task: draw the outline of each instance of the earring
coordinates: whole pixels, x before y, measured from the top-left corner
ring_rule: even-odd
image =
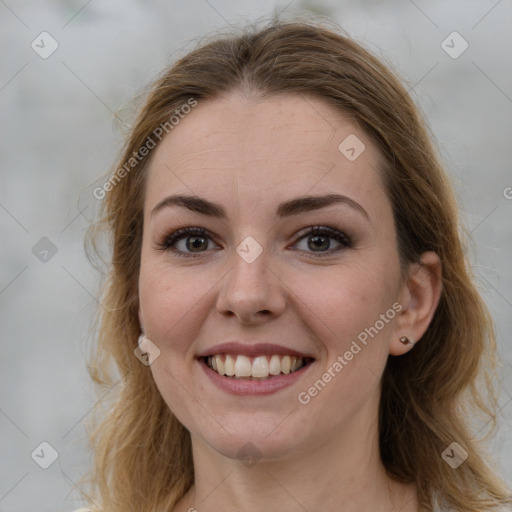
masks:
[[[403,345],[407,345],[411,344],[414,345],[415,342],[412,340],[411,340],[406,336],[401,336],[399,339],[401,343],[405,344]]]

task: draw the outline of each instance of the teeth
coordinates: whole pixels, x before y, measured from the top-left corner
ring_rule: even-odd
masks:
[[[216,371],[221,375],[225,375],[225,365],[220,355],[217,355],[213,357],[213,360],[215,360],[216,366],[218,368],[212,368]]]
[[[232,356],[228,355],[226,355],[224,365],[225,369],[225,373],[227,376],[231,376],[235,375],[235,362]]]
[[[251,377],[251,362],[249,358],[243,355],[239,355],[236,359],[235,366],[235,377]]]
[[[207,359],[208,366],[221,375],[225,375],[236,378],[247,378],[264,379],[281,374],[288,374],[298,370],[305,364],[304,359],[299,357],[287,355],[281,356],[275,354],[268,358],[263,355],[252,358],[242,355],[232,355],[228,354],[224,356],[220,355],[209,356]]]
[[[269,373],[272,375],[277,375],[281,373],[281,364],[280,357],[277,355],[272,355],[269,365]]]
[[[258,378],[268,377],[269,373],[269,364],[265,356],[259,356],[254,359],[252,366],[252,374],[251,372],[252,377],[260,377]]]
[[[281,371],[285,374],[286,374],[290,373],[291,367],[291,357],[287,355],[285,357],[284,355],[281,361]]]

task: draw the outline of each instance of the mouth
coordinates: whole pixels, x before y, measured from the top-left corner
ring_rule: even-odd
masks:
[[[216,354],[200,358],[205,364],[209,368],[218,375],[234,379],[240,379],[252,381],[266,381],[281,376],[296,373],[312,363],[314,359],[310,357],[299,357],[294,355],[282,354],[248,356],[241,354]]]
[[[218,344],[203,351],[196,355],[196,359],[206,376],[215,387],[228,394],[242,396],[260,396],[272,394],[293,386],[300,380],[304,379],[316,360],[312,354],[301,352],[289,347],[267,343],[256,343],[231,341]]]

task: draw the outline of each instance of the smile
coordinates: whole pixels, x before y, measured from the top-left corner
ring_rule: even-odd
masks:
[[[215,387],[229,394],[241,396],[257,396],[273,394],[279,391],[292,386],[311,372],[311,368],[315,365],[316,358],[309,352],[302,352],[292,347],[264,342],[255,342],[251,340],[229,341],[220,343],[203,350],[195,356],[200,368]]]
[[[234,379],[257,380],[267,380],[282,375],[286,375],[296,372],[312,361],[312,358],[305,358],[292,355],[259,355],[255,357],[251,357],[240,354],[219,354],[203,358],[207,366],[219,375],[233,378]]]

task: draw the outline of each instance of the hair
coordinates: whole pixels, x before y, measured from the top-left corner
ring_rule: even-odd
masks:
[[[379,416],[380,457],[391,479],[416,484],[420,504],[430,510],[437,506],[451,506],[462,512],[495,510],[497,504],[512,503],[510,491],[495,473],[481,443],[472,432],[474,418],[495,428],[497,400],[493,384],[497,366],[496,341],[491,317],[474,283],[466,251],[467,233],[460,227],[455,196],[432,141],[434,140],[419,110],[393,71],[361,45],[343,34],[337,25],[313,17],[313,21],[273,19],[263,27],[247,26],[238,34],[218,34],[182,56],[153,83],[126,140],[112,181],[111,176],[97,222],[91,226],[86,247],[98,251],[99,236],[107,234],[111,256],[100,302],[97,346],[92,347],[88,370],[106,407],[98,420],[93,413],[88,432],[94,458],[91,473],[81,480],[93,486],[87,497],[92,507],[108,512],[171,510],[191,486],[194,479],[190,434],[168,408],[156,386],[149,368],[133,357],[141,329],[138,316],[138,286],[146,177],[150,153],[142,157],[139,152],[159,126],[163,125],[192,99],[200,103],[239,90],[263,98],[280,94],[301,94],[320,98],[353,121],[365,131],[384,157],[381,171],[384,187],[392,205],[401,267],[404,271],[426,251],[438,253],[442,264],[442,292],[436,312],[421,342],[403,357],[389,357],[383,374]],[[444,461],[441,454],[455,440],[470,456],[455,470]]]

